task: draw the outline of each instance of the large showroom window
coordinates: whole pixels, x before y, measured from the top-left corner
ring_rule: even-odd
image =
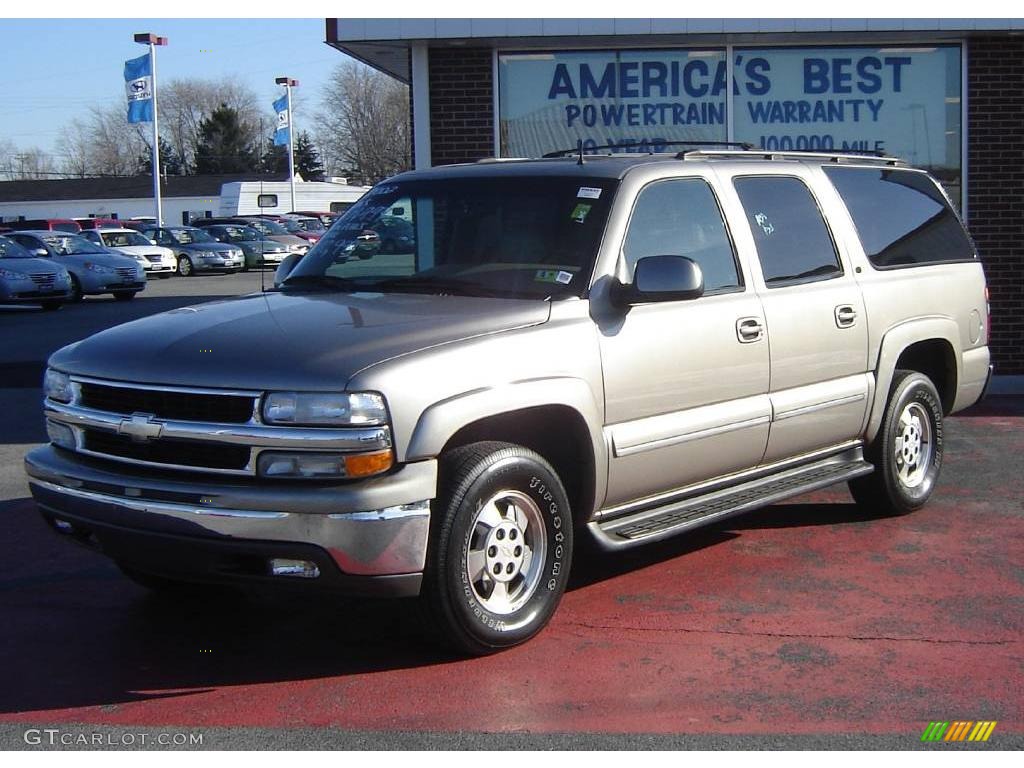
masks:
[[[575,147],[580,139],[586,147],[638,143],[657,151],[668,141],[726,140],[726,71],[724,50],[625,50],[617,51],[503,54],[499,56],[500,155],[533,158],[550,151]]]
[[[766,48],[734,50],[733,136],[769,150],[871,150],[897,156],[936,175],[956,202],[960,200],[961,174],[961,62],[959,46],[898,46],[868,47]]]
[[[723,141],[730,137],[771,150],[869,150],[893,154],[930,171],[944,183],[955,203],[961,199],[961,51],[959,45],[900,45],[871,47],[853,46],[731,48],[733,89],[732,114],[729,110],[725,49],[699,50],[692,49],[499,53],[498,58],[498,115],[500,155],[507,157],[537,157],[551,151],[575,147],[580,139],[586,147],[639,143],[628,151],[659,151],[670,141]]]

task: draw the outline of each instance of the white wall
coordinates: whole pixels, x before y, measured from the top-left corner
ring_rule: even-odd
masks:
[[[155,208],[153,198],[127,198],[123,199],[38,201],[26,202],[0,202],[0,216],[6,224],[20,216],[29,219],[86,217],[91,215],[107,217],[116,212],[119,218],[126,219],[141,215],[155,216]],[[220,205],[219,197],[163,197],[162,206],[164,223],[170,225],[181,225],[184,211],[193,211],[193,216],[204,215],[208,211],[216,216]]]

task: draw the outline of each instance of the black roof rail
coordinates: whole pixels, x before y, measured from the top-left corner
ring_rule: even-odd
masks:
[[[632,148],[643,147],[647,148],[650,155],[655,153],[653,147],[689,146],[694,147],[730,147],[745,150],[755,150],[754,146],[745,142],[721,141],[708,140],[710,141],[679,141],[653,142],[631,142],[601,145],[590,147],[582,147],[582,141],[576,147],[550,152],[541,156],[545,159],[560,158],[595,150]]]

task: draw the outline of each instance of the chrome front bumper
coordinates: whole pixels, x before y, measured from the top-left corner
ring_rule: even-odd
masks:
[[[354,585],[353,592],[400,596],[417,595],[425,562],[429,528],[429,501],[436,493],[437,466],[435,461],[409,463],[390,475],[350,484],[256,483],[193,476],[180,478],[121,469],[46,446],[31,451],[24,460],[31,491],[44,516],[62,530],[96,531],[100,547],[107,551],[104,535],[130,535],[137,542],[150,540],[157,549],[189,544],[216,549],[220,544],[257,559],[270,547],[277,556],[301,558],[313,548],[327,555],[324,559],[336,568],[342,584]],[[189,575],[188,557],[175,561],[184,575]],[[384,589],[369,588],[368,581],[384,582]]]

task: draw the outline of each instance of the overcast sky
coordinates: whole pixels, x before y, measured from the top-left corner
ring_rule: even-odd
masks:
[[[248,84],[266,104],[267,114],[271,113],[270,103],[283,91],[273,83],[276,76],[287,75],[300,80],[301,104],[315,110],[330,70],[346,57],[323,42],[325,35],[324,17],[308,19],[185,19],[154,20],[90,19],[77,20],[43,19],[32,20],[4,19],[0,24],[0,47],[7,76],[3,85],[5,113],[0,125],[0,139],[10,139],[20,150],[37,146],[52,153],[61,127],[77,116],[86,116],[90,105],[125,104],[123,61],[143,54],[147,48],[132,41],[135,32],[152,32],[169,38],[169,46],[157,49],[158,82],[180,77],[233,78]],[[302,111],[297,109],[296,127],[303,130]]]

